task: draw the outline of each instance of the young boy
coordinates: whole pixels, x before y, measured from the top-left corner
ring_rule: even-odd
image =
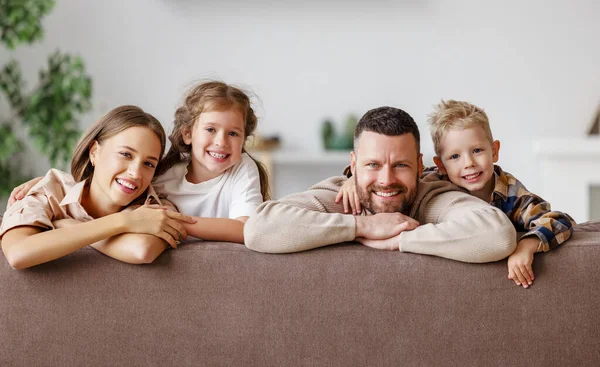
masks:
[[[504,211],[511,220],[517,231],[525,233],[520,239],[514,252],[508,257],[508,278],[513,280],[516,284],[528,288],[534,280],[532,265],[534,253],[542,251],[546,252],[560,245],[571,237],[574,220],[567,214],[551,210],[550,204],[538,196],[528,191],[522,183],[495,164],[498,160],[500,142],[493,139],[487,115],[482,109],[467,102],[450,100],[446,101],[442,100],[428,117],[435,153],[434,162],[437,166],[425,170],[424,175],[435,171],[442,179],[446,179],[463,188],[473,195]],[[354,180],[348,180],[338,195],[338,200],[344,200],[344,207],[351,206],[357,214],[361,209],[354,191]]]

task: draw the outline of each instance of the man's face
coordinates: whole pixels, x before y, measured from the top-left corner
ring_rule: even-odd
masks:
[[[351,167],[360,201],[362,206],[373,214],[379,213],[406,212],[414,202],[417,192],[418,180],[422,172],[422,155],[417,153],[416,143],[413,135],[409,133],[397,136],[388,136],[369,131],[364,131],[359,138],[357,146],[351,154]]]

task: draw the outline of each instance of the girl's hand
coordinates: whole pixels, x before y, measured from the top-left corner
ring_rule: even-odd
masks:
[[[171,211],[166,207],[157,205],[143,205],[135,210],[121,213],[126,216],[126,227],[128,232],[154,235],[164,240],[171,245],[175,249],[180,242],[187,237],[187,232],[181,222],[193,224],[197,221],[190,217],[177,212]]]
[[[20,185],[13,189],[9,197],[8,203],[7,207],[11,205],[17,201],[23,199],[29,190],[43,178],[44,177],[38,177],[31,180]]]
[[[523,239],[518,242],[516,250],[508,257],[508,278],[514,281],[516,285],[520,285],[527,289],[533,283],[534,277],[532,265],[534,254],[539,244],[540,240],[535,237],[529,237]]]
[[[343,185],[337,195],[335,201],[337,204],[341,200],[343,204],[344,209],[344,213],[349,213],[351,210],[353,215],[358,215],[362,210],[360,202],[355,186],[355,182],[353,178],[349,178]]]

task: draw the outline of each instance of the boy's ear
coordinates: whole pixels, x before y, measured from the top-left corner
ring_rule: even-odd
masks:
[[[438,168],[439,172],[444,175],[448,174],[443,163],[439,157],[438,156],[434,156],[433,159],[435,164]]]
[[[353,150],[350,154],[351,158],[351,162],[350,169],[353,176],[356,174],[356,156]]]
[[[493,163],[497,163],[497,162],[499,159],[500,141],[499,140],[495,140],[492,144],[493,162]]]

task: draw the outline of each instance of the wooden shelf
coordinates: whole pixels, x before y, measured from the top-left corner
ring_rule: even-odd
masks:
[[[258,158],[268,161],[273,165],[281,164],[300,165],[316,165],[339,164],[350,164],[350,151],[318,151],[314,152],[292,151],[279,150],[274,152],[264,151],[251,151],[250,154],[254,155]]]

